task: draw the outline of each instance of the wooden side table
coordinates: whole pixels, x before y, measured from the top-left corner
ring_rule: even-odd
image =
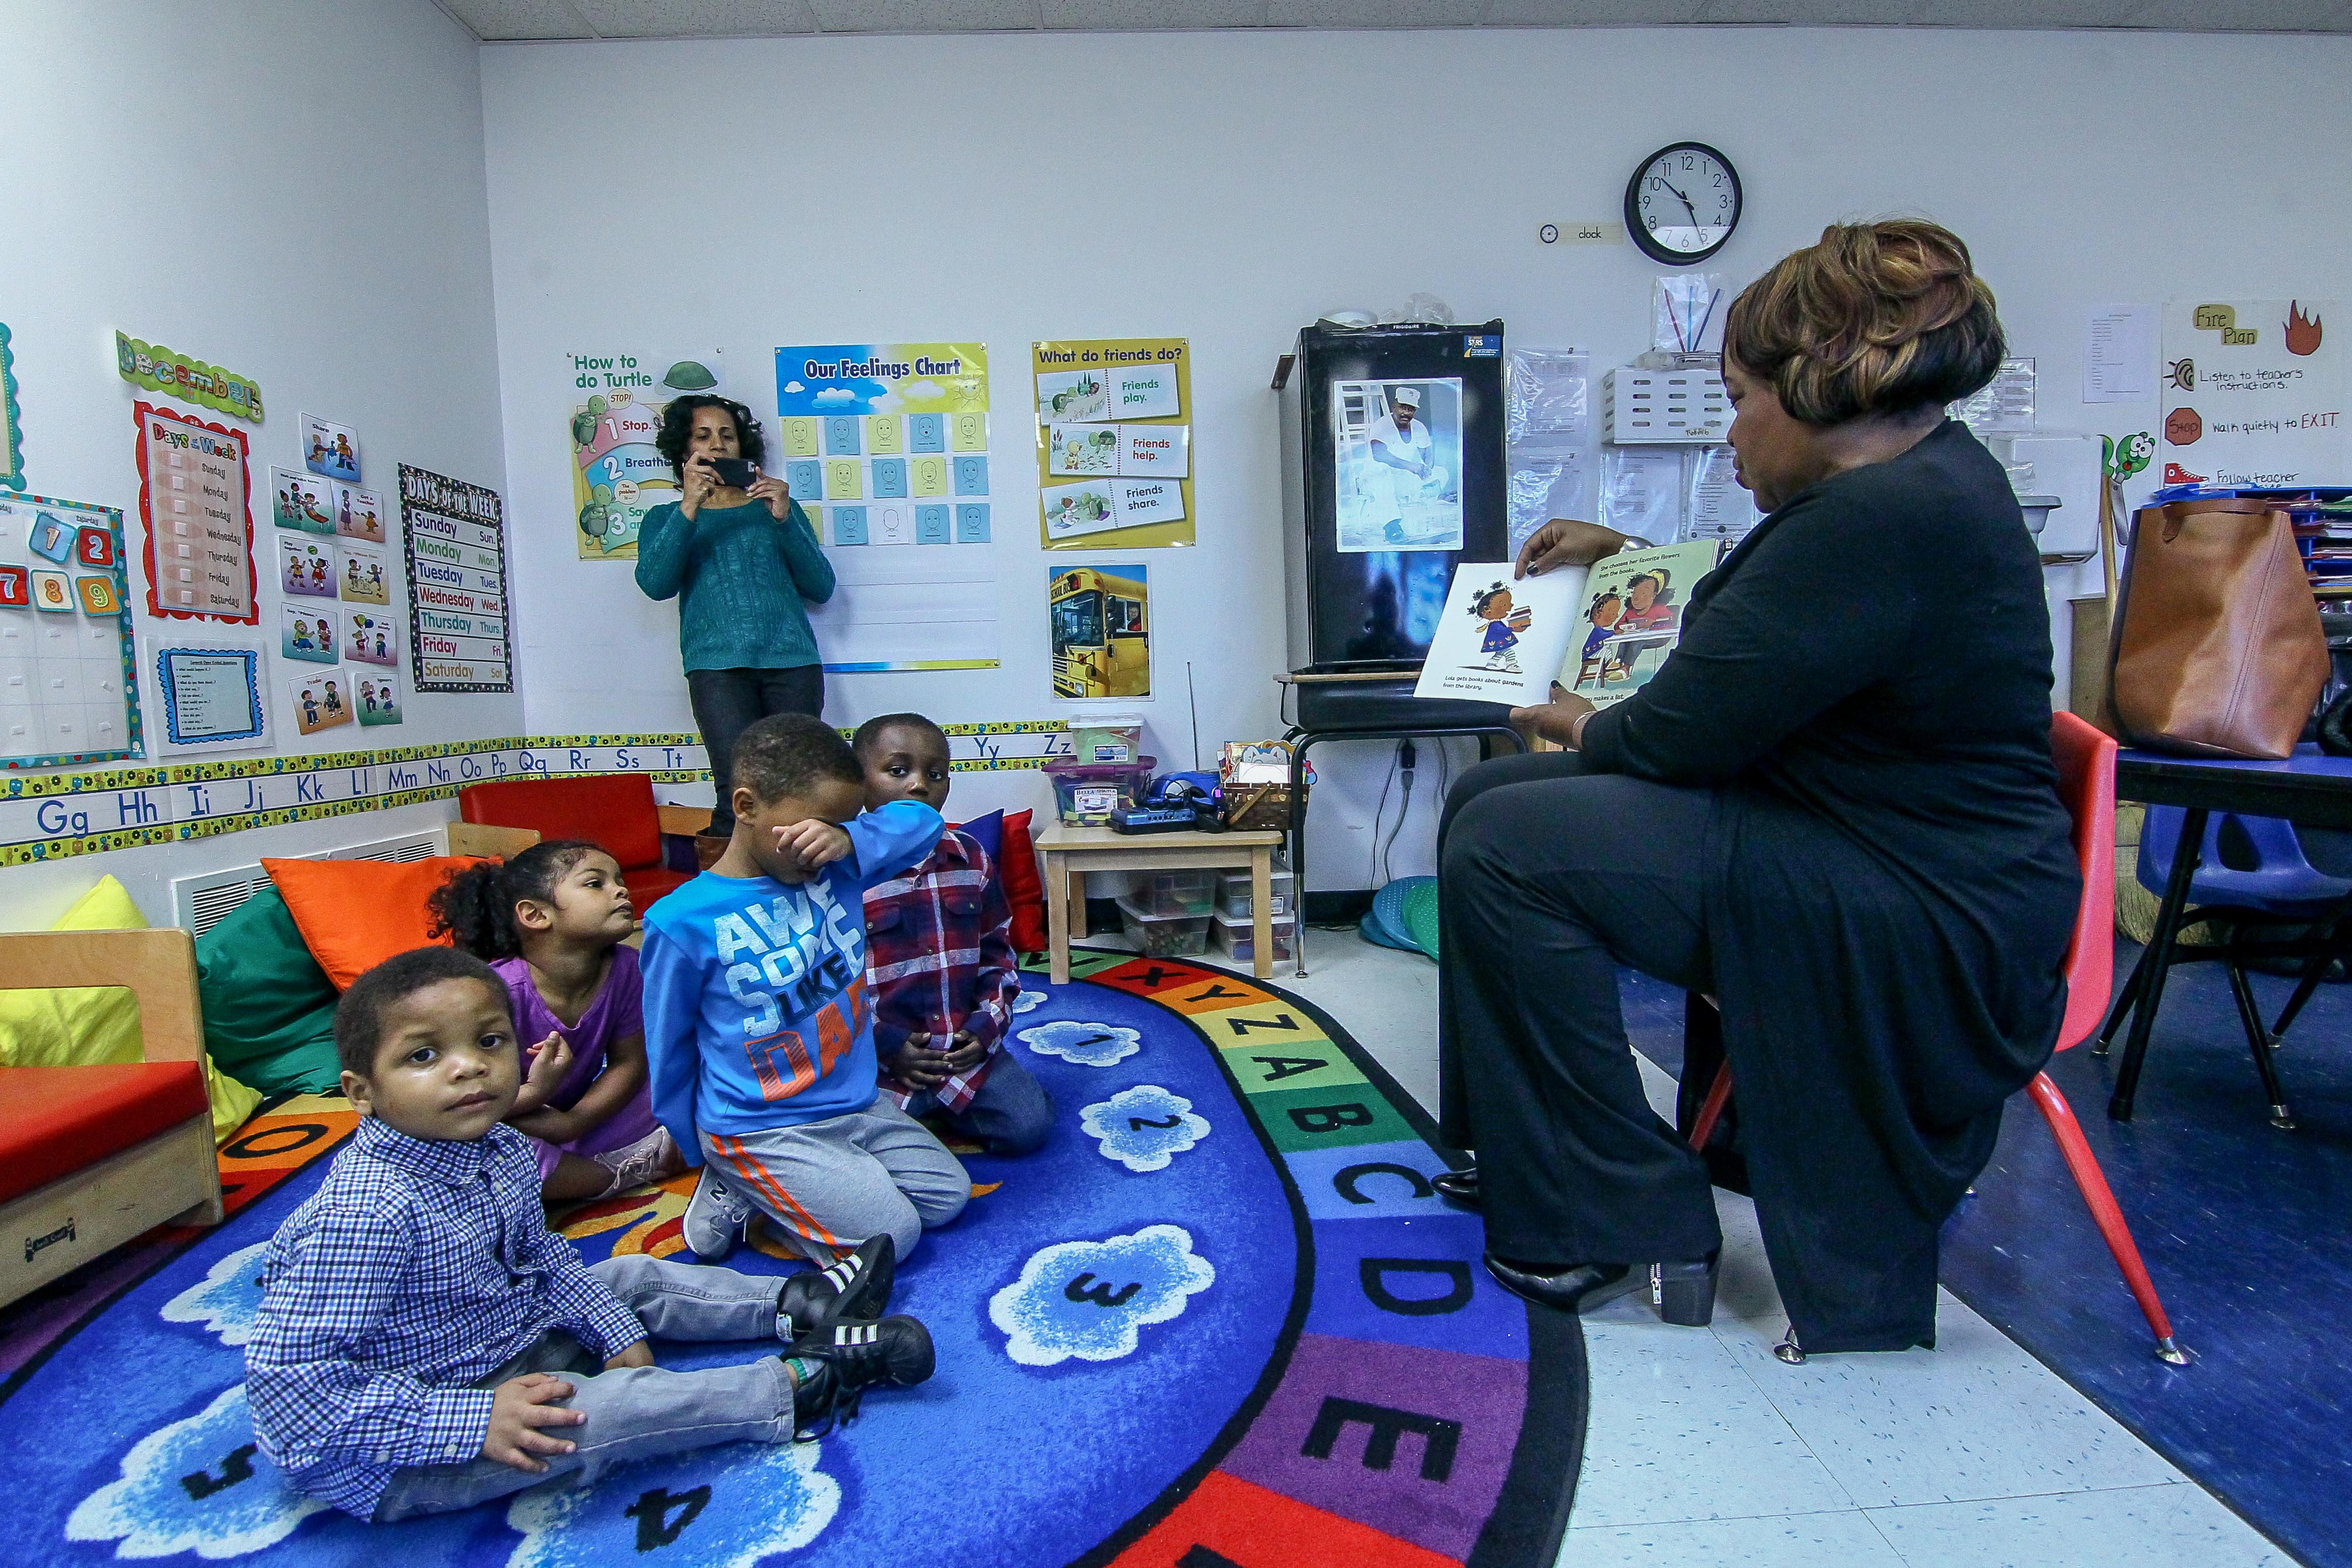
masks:
[[[1274,920],[1271,912],[1271,852],[1286,837],[1281,831],[1231,831],[1220,833],[1185,832],[1127,835],[1104,827],[1071,827],[1056,823],[1045,829],[1036,842],[1045,858],[1044,884],[1048,914],[1051,980],[1058,986],[1070,979],[1069,945],[1072,936],[1087,936],[1083,877],[1087,872],[1125,870],[1247,869],[1252,876],[1254,972],[1261,979],[1272,977]]]

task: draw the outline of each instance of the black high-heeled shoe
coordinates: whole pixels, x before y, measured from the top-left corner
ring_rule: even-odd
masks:
[[[1551,1272],[1523,1269],[1487,1253],[1483,1260],[1490,1274],[1509,1291],[1529,1301],[1571,1312],[1585,1311],[1626,1293],[1646,1282],[1647,1276],[1624,1264],[1579,1263]]]
[[[1483,1198],[1478,1168],[1475,1166],[1465,1169],[1445,1171],[1431,1178],[1431,1186],[1441,1197],[1457,1207],[1475,1211],[1482,1209]]]
[[[1711,1322],[1719,1270],[1719,1249],[1700,1260],[1652,1264],[1649,1274],[1653,1303],[1664,1322],[1676,1326],[1706,1327]]]

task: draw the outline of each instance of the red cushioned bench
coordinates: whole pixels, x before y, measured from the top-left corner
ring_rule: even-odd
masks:
[[[131,988],[139,1002],[143,1061],[125,1064],[0,1068],[0,1305],[15,1300],[162,1223],[215,1224],[223,1215],[206,1082],[193,936],[184,929],[0,934],[0,990],[112,986]]]
[[[458,791],[461,821],[449,828],[450,852],[505,859],[541,841],[585,840],[614,856],[640,917],[658,898],[690,878],[688,873],[671,870],[663,860],[664,808],[656,805],[650,779],[639,773],[554,779],[515,779],[472,785]]]

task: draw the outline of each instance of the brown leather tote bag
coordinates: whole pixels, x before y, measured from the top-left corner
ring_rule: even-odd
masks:
[[[2100,726],[2128,745],[2189,755],[2277,759],[2290,756],[2329,676],[2326,643],[2287,515],[2255,498],[2212,498],[2178,502],[2137,511],[2110,645],[2110,682]]]

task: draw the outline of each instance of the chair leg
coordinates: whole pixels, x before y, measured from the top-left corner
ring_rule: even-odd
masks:
[[[2314,995],[2328,967],[2337,956],[2330,951],[2315,955],[2309,959],[2294,990],[2270,1030],[2270,1041],[2274,1049],[2283,1042],[2284,1036],[2303,1009]]]
[[[2128,1018],[2146,980],[2149,951],[2145,948],[2116,996],[2093,1048],[2093,1055],[2100,1057],[2107,1056],[2114,1039]]]
[[[1704,1151],[1730,1096],[1732,1083],[1729,1064],[1727,1059],[1719,1068],[1694,1124],[1689,1142],[1693,1151]]]
[[[2273,1126],[2291,1131],[2296,1126],[2284,1100],[2283,1091],[2272,1056],[2268,1035],[2264,1029],[2242,965],[2234,956],[2223,961],[2246,1036],[2269,1107],[2269,1119]]]
[[[2188,1365],[2190,1354],[2176,1343],[2170,1322],[2119,1207],[2064,1096],[2046,1073],[2039,1073],[2028,1087],[2030,1094],[2050,1127],[2075,1184],[2157,1340],[2157,1356],[2173,1365]]]

